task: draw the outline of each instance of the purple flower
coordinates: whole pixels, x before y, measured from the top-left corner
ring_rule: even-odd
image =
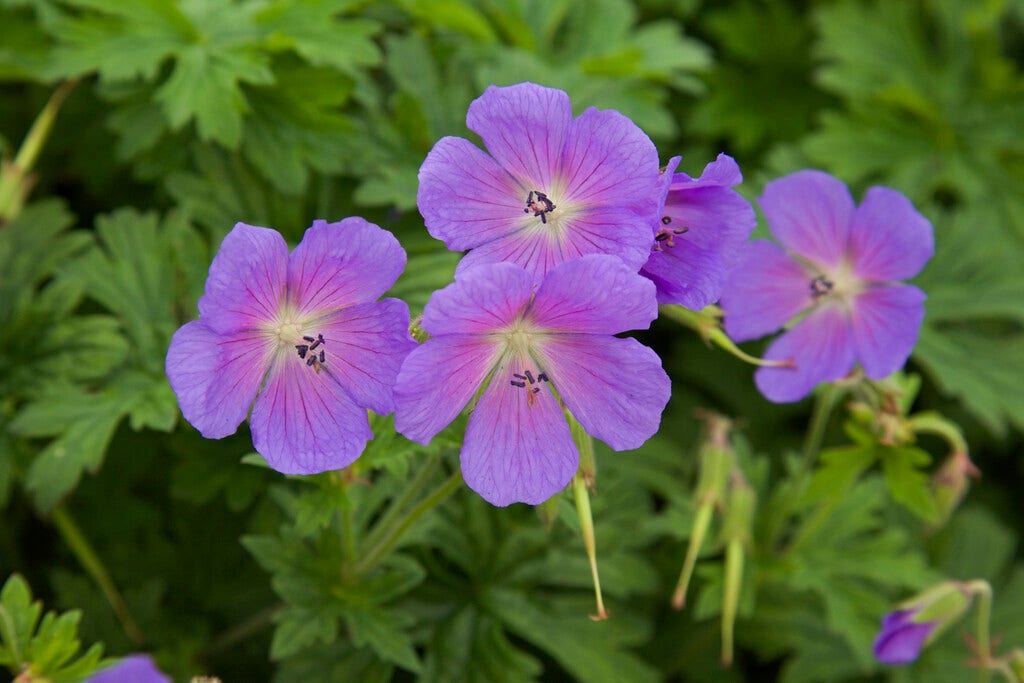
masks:
[[[655,238],[653,249],[640,273],[656,283],[659,303],[681,305],[696,311],[720,299],[727,270],[733,265],[756,223],[753,207],[738,193],[731,188],[742,182],[742,176],[736,162],[726,154],[719,154],[716,160],[708,164],[699,178],[695,179],[684,173],[673,173],[681,158],[674,156],[662,174],[661,203],[654,226]]]
[[[160,671],[148,655],[138,654],[133,654],[122,659],[114,665],[93,674],[83,683],[172,683],[172,679]]]
[[[527,82],[507,87],[490,86],[469,108],[466,125],[483,139],[489,155],[465,138],[445,137],[437,142],[420,168],[417,202],[429,233],[454,250],[472,249],[459,265],[459,272],[476,264],[507,261],[519,264],[532,273],[537,281],[556,264],[587,254],[608,253],[617,256],[636,272],[649,257],[652,244],[651,225],[655,217],[659,187],[658,154],[652,142],[631,120],[616,111],[588,109],[575,120],[567,93]]]
[[[917,659],[926,641],[938,624],[937,620],[916,623],[912,620],[917,613],[918,609],[904,609],[887,614],[883,617],[881,631],[874,641],[873,650],[875,658],[882,663],[896,665],[906,664]]]
[[[647,328],[657,314],[654,286],[612,256],[594,254],[553,267],[535,290],[532,273],[515,264],[503,263],[462,271],[453,284],[433,294],[424,311],[423,326],[433,337],[407,356],[395,386],[397,430],[416,442],[425,443],[452,421],[485,384],[469,420],[461,453],[461,466],[466,483],[493,505],[504,506],[514,502],[539,504],[561,490],[577,471],[579,455],[563,412],[563,404],[590,435],[600,439],[616,450],[635,449],[656,432],[670,393],[670,383],[656,354],[633,339],[612,336],[625,330]]]
[[[795,367],[761,367],[754,376],[759,390],[772,402],[791,402],[805,397],[818,382],[838,380],[848,374],[858,361],[869,379],[881,379],[903,366],[914,346],[923,320],[925,295],[919,288],[898,283],[917,274],[935,251],[931,224],[897,191],[882,187],[871,188],[857,208],[845,184],[821,171],[804,170],[768,183],[759,201],[771,231],[785,249],[762,239],[748,244],[730,272],[722,296],[726,331],[734,340],[743,341],[763,336],[789,324],[793,325],[767,348],[766,359],[794,361]]]
[[[274,469],[284,473],[310,474],[343,467],[357,459],[371,435],[366,409],[385,414],[394,410],[392,387],[404,356],[416,345],[408,334],[409,312],[405,303],[395,299],[378,300],[403,270],[407,257],[395,238],[388,232],[356,216],[334,224],[318,219],[290,255],[283,237],[275,230],[238,223],[226,237],[210,268],[204,295],[199,301],[200,319],[183,325],[174,335],[166,358],[166,372],[186,419],[208,439],[232,435],[249,412],[254,447]]]

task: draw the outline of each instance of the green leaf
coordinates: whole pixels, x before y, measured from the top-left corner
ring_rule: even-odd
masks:
[[[930,464],[931,456],[926,452],[918,448],[908,447],[881,447],[880,451],[882,467],[889,489],[895,500],[926,522],[934,522],[938,520],[938,510],[931,490],[929,474],[920,469]]]
[[[327,610],[308,609],[296,607],[291,607],[275,616],[276,627],[270,648],[270,658],[274,660],[285,659],[318,642],[329,644],[336,640],[338,629],[338,615]]]
[[[401,613],[380,608],[351,606],[344,610],[344,618],[349,630],[354,644],[361,647],[368,645],[382,660],[396,664],[407,670],[417,673],[421,670],[421,664],[409,636],[405,631],[409,627],[411,620]]]
[[[293,49],[311,64],[318,66],[329,66],[341,71],[354,72],[356,67],[373,66],[380,62],[380,51],[372,39],[380,31],[380,24],[371,20],[342,18],[338,15],[354,4],[351,0],[286,0],[275,2],[256,14],[255,20],[268,32],[267,42],[274,49]]]

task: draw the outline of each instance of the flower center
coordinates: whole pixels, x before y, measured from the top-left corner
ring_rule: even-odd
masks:
[[[689,228],[684,226],[673,228],[669,227],[672,222],[672,218],[666,215],[661,218],[662,227],[659,228],[655,235],[655,243],[651,251],[663,251],[665,247],[672,248],[675,246],[674,237],[688,232]]]
[[[531,190],[528,195],[526,201],[526,207],[523,212],[540,218],[542,224],[547,224],[547,215],[556,209],[557,207],[545,193],[538,190]]]
[[[827,279],[825,275],[819,275],[810,281],[810,289],[812,298],[817,300],[832,293],[835,285],[831,280]]]
[[[524,369],[522,374],[517,373],[513,373],[510,382],[512,386],[523,388],[526,391],[527,403],[528,408],[532,408],[536,400],[536,396],[540,391],[539,382],[550,382],[546,372],[539,372],[535,377],[532,369]]]
[[[300,359],[306,360],[306,367],[312,367],[318,375],[325,364],[326,366],[325,341],[323,335],[318,333],[315,338],[311,336],[303,336],[302,339],[305,343],[296,344],[294,346]]]

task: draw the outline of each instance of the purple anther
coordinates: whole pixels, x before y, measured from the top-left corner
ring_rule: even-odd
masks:
[[[521,388],[526,386],[525,382],[520,382],[513,380],[510,383],[512,386],[521,387]]]

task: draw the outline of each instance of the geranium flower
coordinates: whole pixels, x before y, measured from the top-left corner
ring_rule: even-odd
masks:
[[[869,379],[882,379],[904,365],[916,342],[924,315],[925,294],[916,287],[898,283],[917,274],[934,252],[933,227],[900,192],[884,187],[872,187],[857,208],[845,184],[824,172],[805,170],[768,183],[759,201],[773,235],[786,249],[765,240],[748,243],[728,277],[722,296],[726,331],[736,342],[757,338],[789,324],[789,329],[769,346],[764,356],[771,360],[793,360],[795,367],[760,367],[755,376],[756,385],[767,398],[775,402],[797,401],[808,394],[817,383],[844,378],[858,361]]]
[[[719,154],[716,160],[708,164],[699,178],[695,179],[684,173],[674,173],[681,157],[671,159],[661,177],[660,205],[654,225],[655,239],[649,256],[640,273],[657,284],[658,303],[681,305],[697,311],[720,299],[727,271],[735,262],[742,248],[757,223],[753,209],[740,194],[731,188],[742,182],[742,175],[736,162],[728,155]]]
[[[659,182],[658,155],[653,143],[630,119],[615,111],[590,108],[574,120],[567,93],[528,82],[508,87],[491,86],[468,107],[467,126],[482,137],[489,155],[465,138],[445,137],[437,142],[420,168],[417,202],[429,233],[454,250],[471,250],[459,264],[459,272],[481,263],[508,261],[524,266],[538,280],[556,264],[588,253],[615,254],[636,272],[649,257],[652,244],[650,226],[656,217]]]
[[[207,438],[220,438],[233,434],[252,408],[250,423],[254,446],[273,468],[284,473],[310,474],[343,467],[357,459],[371,435],[366,409],[385,414],[393,410],[392,386],[403,358],[416,344],[408,334],[409,314],[406,303],[396,299],[376,300],[393,284],[406,265],[406,254],[392,234],[356,216],[336,223],[317,220],[290,255],[283,237],[275,230],[238,223],[224,240],[210,268],[204,295],[199,301],[200,319],[183,325],[174,335],[166,359],[166,372],[185,418]]]
[[[563,411],[563,405],[590,434],[617,450],[637,448],[657,431],[671,388],[657,354],[633,339],[612,336],[626,330],[647,328],[657,314],[654,286],[617,259],[606,255],[591,255],[552,267],[534,293],[534,274],[514,264],[504,263],[464,270],[451,285],[434,293],[424,310],[422,325],[433,337],[411,353],[403,365],[395,387],[397,430],[416,442],[425,443],[451,422],[485,384],[468,422],[460,461],[466,483],[489,502],[500,507],[518,501],[537,505],[564,488],[577,470],[579,456]]]
[[[109,667],[95,673],[83,683],[172,683],[172,679],[160,671],[148,655],[140,654],[134,654],[126,657]]]
[[[918,609],[905,609],[886,614],[882,620],[882,628],[873,645],[873,652],[876,659],[882,663],[896,665],[906,664],[917,659],[926,641],[938,625],[938,621],[925,621],[917,624],[914,619]]]

